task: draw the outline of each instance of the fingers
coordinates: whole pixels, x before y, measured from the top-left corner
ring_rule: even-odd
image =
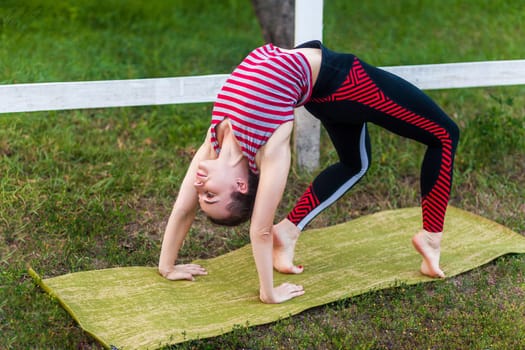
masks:
[[[289,283],[285,283],[282,285],[285,289],[286,287],[287,292],[294,296],[303,295],[305,291],[302,285],[298,285]]]
[[[175,265],[172,271],[163,275],[166,279],[175,281],[176,280],[186,280],[193,281],[195,280],[194,276],[198,276],[207,275],[206,269],[199,265],[195,264],[183,264],[179,265]]]
[[[180,272],[189,273],[193,275],[207,275],[207,273],[206,269],[199,265],[195,264],[184,264],[180,265],[175,265],[175,270]]]
[[[281,300],[280,302],[286,301],[291,299],[305,294],[305,291],[302,285],[298,285],[290,283],[285,283],[278,287],[279,290],[280,288]]]

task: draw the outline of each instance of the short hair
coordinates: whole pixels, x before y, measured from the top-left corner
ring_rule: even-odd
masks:
[[[231,192],[231,197],[232,201],[226,207],[230,214],[228,217],[219,219],[208,216],[208,219],[213,223],[224,226],[237,226],[249,220],[252,214],[254,206],[259,180],[259,176],[251,171],[249,169],[248,182],[248,190],[245,194],[238,191]]]

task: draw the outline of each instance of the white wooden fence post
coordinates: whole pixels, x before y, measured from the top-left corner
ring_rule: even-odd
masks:
[[[303,106],[295,110],[294,147],[296,158],[296,162],[299,168],[309,171],[315,170],[319,166],[320,128],[320,122],[311,115]],[[297,45],[310,40],[322,40],[323,18],[323,0],[295,0],[295,30],[294,43]]]

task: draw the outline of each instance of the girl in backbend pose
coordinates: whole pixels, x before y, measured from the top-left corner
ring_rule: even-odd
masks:
[[[211,220],[219,224],[235,225],[250,218],[250,237],[260,285],[260,300],[266,303],[279,303],[304,294],[303,286],[287,283],[273,287],[273,268],[284,273],[301,273],[304,267],[293,265],[294,248],[301,230],[319,213],[337,200],[361,179],[370,166],[370,142],[366,123],[371,122],[404,137],[411,138],[427,146],[421,171],[422,228],[412,239],[413,246],[422,256],[421,273],[433,277],[445,277],[439,265],[443,224],[451,188],[454,156],[459,136],[458,127],[432,100],[416,87],[395,75],[369,65],[353,55],[330,51],[317,41],[311,41],[289,51],[268,44],[252,51],[231,74],[219,93],[212,112],[211,126],[203,144],[196,153],[185,176],[166,228],[159,263],[159,272],[168,279],[189,279],[206,273],[204,268],[195,264],[175,265],[178,252],[194,218],[199,205]],[[285,187],[291,160],[290,137],[293,128],[294,108],[302,105],[320,121],[330,136],[340,161],[330,166],[317,176],[285,219],[274,225],[274,216]]]

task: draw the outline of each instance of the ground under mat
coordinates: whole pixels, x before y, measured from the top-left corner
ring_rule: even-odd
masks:
[[[296,262],[306,267],[302,275],[283,275],[275,272],[275,285],[287,281],[304,285],[306,295],[278,305],[265,305],[258,301],[258,281],[250,246],[244,247],[213,259],[199,261],[209,272],[208,276],[198,277],[195,282],[183,281],[171,282],[162,278],[153,267],[128,267],[79,272],[51,278],[41,279],[34,271],[30,270],[33,277],[44,290],[59,301],[84,330],[105,346],[121,349],[153,349],[194,339],[210,337],[230,332],[236,326],[250,326],[268,323],[296,314],[307,309],[371,291],[403,284],[412,284],[433,281],[419,274],[420,257],[412,247],[410,240],[421,224],[420,207],[380,212],[359,218],[343,224],[303,232],[297,245]],[[518,234],[494,222],[451,206],[448,210],[442,247],[441,267],[449,277],[468,271],[507,253],[525,253],[525,237]]]

